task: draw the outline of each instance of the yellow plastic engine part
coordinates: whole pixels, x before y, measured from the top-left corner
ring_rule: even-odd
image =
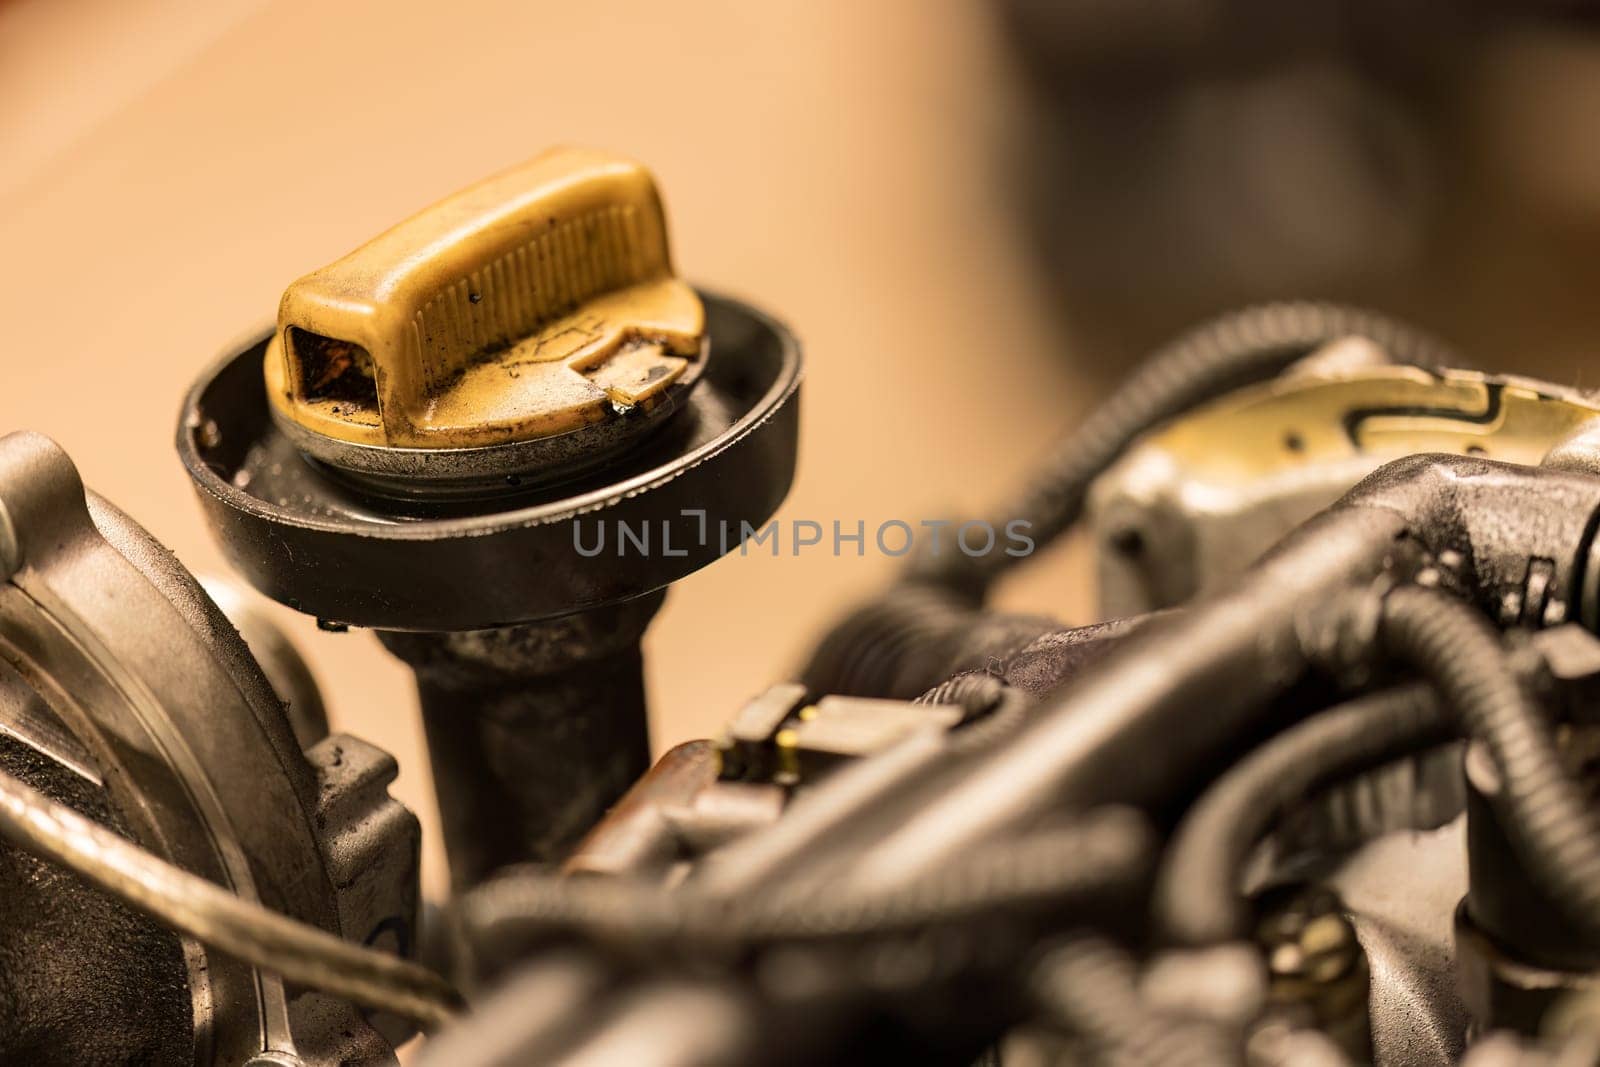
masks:
[[[276,332],[263,361],[267,392],[280,415],[317,435],[358,444],[414,448],[460,448],[534,439],[567,432],[658,401],[672,384],[690,384],[704,362],[704,310],[696,293],[673,273],[662,205],[652,177],[641,165],[615,155],[563,147],[459,192],[394,227],[338,261],[297,280],[283,295]]]

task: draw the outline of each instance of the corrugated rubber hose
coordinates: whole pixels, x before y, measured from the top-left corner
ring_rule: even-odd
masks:
[[[1184,816],[1163,858],[1153,898],[1156,921],[1163,934],[1178,944],[1202,946],[1250,937],[1254,915],[1240,887],[1243,870],[1256,845],[1286,811],[1321,788],[1451,739],[1454,724],[1426,685],[1412,684],[1367,696],[1320,713],[1272,738],[1232,767],[1205,792]]]
[[[1242,1042],[1218,1026],[1193,1019],[1178,1018],[1150,1007],[1139,991],[1137,964],[1123,949],[1104,938],[1083,934],[1046,952],[1034,969],[1029,983],[1038,1012],[1085,1043],[1092,1062],[1123,1067],[1230,1067],[1244,1063]]]
[[[1148,876],[1153,838],[1143,818],[1127,809],[1106,808],[1087,814],[1078,823],[977,849],[960,864],[887,894],[842,891],[832,884],[800,884],[772,893],[731,897],[686,889],[664,894],[658,887],[626,881],[559,878],[537,870],[502,874],[472,891],[460,906],[463,925],[474,941],[491,947],[580,933],[622,943],[726,946],[731,943],[869,937],[929,925],[958,922],[990,912],[1031,905],[1069,908],[1090,899],[1116,899]]]
[[[1485,744],[1502,780],[1496,811],[1531,880],[1563,909],[1569,920],[1591,936],[1600,936],[1600,823],[1591,798],[1562,761],[1552,724],[1522,688],[1497,631],[1479,611],[1453,596],[1428,588],[1409,586],[1394,590],[1385,598],[1379,631],[1381,646],[1391,656],[1415,668],[1434,685],[1443,704],[1456,718],[1462,731]]]
[[[1357,308],[1311,301],[1257,305],[1225,315],[1186,333],[1152,355],[1052,451],[1020,495],[995,512],[989,523],[997,530],[1016,520],[1024,521],[1038,549],[1047,545],[1080,519],[1090,487],[1140,436],[1189,410],[1241,386],[1271,378],[1326,343],[1355,335],[1377,343],[1398,363],[1429,367],[1463,365],[1444,343],[1384,315]],[[946,639],[951,629],[971,625],[991,585],[1009,569],[1031,557],[996,551],[976,558],[951,549],[937,558],[919,557],[899,584],[842,619],[819,644],[800,677],[815,691],[887,696],[890,684],[915,694],[943,679],[918,675],[929,642]]]
[[[1145,433],[1195,407],[1242,386],[1271,378],[1324,344],[1354,335],[1372,340],[1396,362],[1428,368],[1462,364],[1443,342],[1380,313],[1348,306],[1316,302],[1286,302],[1252,306],[1221,316],[1189,331],[1150,356],[1050,454],[1018,498],[997,512],[997,529],[1018,518],[1030,522],[1030,535],[1042,548],[1080,519],[1091,483]],[[975,558],[952,552],[944,557],[953,570],[936,569],[931,573],[944,584],[981,591],[1022,558],[998,552]]]

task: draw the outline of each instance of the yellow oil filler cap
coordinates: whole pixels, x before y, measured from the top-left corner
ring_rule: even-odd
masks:
[[[296,280],[282,297],[277,327],[264,358],[265,383],[276,421],[307,452],[341,469],[429,477],[429,452],[452,457],[435,465],[446,478],[482,469],[470,456],[485,451],[509,455],[488,465],[503,471],[571,460],[584,451],[604,452],[631,435],[621,424],[646,428],[653,413],[693,384],[707,360],[705,318],[699,295],[673,272],[663,208],[653,178],[641,164],[609,153],[562,147],[454,194],[394,227],[338,261]]]

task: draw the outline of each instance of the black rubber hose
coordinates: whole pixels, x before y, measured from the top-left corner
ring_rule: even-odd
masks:
[[[1384,348],[1397,362],[1429,367],[1461,365],[1445,344],[1379,313],[1334,304],[1293,301],[1255,306],[1224,315],[1185,334],[1152,355],[1053,450],[1019,498],[998,510],[990,525],[998,530],[1017,519],[1029,523],[1028,534],[1040,549],[1076,523],[1081,515],[1090,485],[1142,435],[1186,411],[1241,386],[1272,377],[1325,343],[1349,336],[1364,336]],[[920,557],[900,583],[843,618],[822,638],[800,677],[814,691],[909,698],[957,669],[937,653],[954,632],[974,626],[989,587],[1005,570],[1027,558],[996,552],[974,558],[953,549],[936,558]]]
[[[1082,1041],[1092,1062],[1128,1067],[1228,1067],[1244,1063],[1242,1042],[1216,1025],[1193,1019],[1178,1018],[1152,1008],[1139,992],[1137,963],[1122,949],[1104,938],[1084,934],[1046,952],[1031,972],[1029,986],[1035,1010],[1045,1019]]]
[[[991,745],[1020,727],[1034,703],[1029,694],[1006,683],[1002,678],[984,671],[969,671],[954,676],[917,699],[916,703],[957,704],[964,706],[965,718],[947,736],[946,751],[952,756],[969,753]]]
[[[1157,806],[1202,785],[1198,777],[1273,722],[1273,702],[1302,676],[1319,652],[1308,647],[1300,623],[1307,608],[1361,586],[1409,557],[1410,547],[1396,538],[1407,529],[1407,518],[1390,509],[1347,506],[1326,511],[1298,529],[1230,588],[1187,609],[1147,622],[1093,666],[1041,701],[1016,730],[966,759],[937,788],[886,799],[860,819],[871,843],[850,872],[859,887],[900,885],[955,861],[968,849],[1036,822],[1051,812],[1088,808],[1108,801]]]
[[[992,710],[999,703],[1009,687],[1001,676],[985,671],[966,671],[952,676],[916,698],[914,703],[923,704],[961,705],[968,720],[977,718]]]
[[[913,699],[947,677],[1019,651],[1043,634],[1061,628],[1057,621],[1040,616],[985,613],[956,592],[925,583],[905,583],[891,587],[881,598],[856,610],[825,634],[799,678],[814,693]]]
[[[1424,674],[1466,734],[1485,743],[1503,782],[1498,813],[1530,879],[1562,908],[1567,918],[1590,936],[1600,936],[1600,823],[1590,798],[1562,761],[1551,724],[1521,687],[1499,635],[1483,615],[1455,597],[1430,589],[1410,585],[1391,592],[1385,599],[1379,635],[1384,650]]]
[[[1176,943],[1200,947],[1250,936],[1253,915],[1240,883],[1242,871],[1255,846],[1286,811],[1315,791],[1450,739],[1453,724],[1426,685],[1408,685],[1359,699],[1322,713],[1272,738],[1225,773],[1185,814],[1163,858],[1152,902],[1158,929]]]
[[[540,871],[506,873],[471,891],[460,907],[462,926],[471,941],[496,951],[508,945],[577,933],[624,945],[722,946],[777,941],[858,938],[959,921],[996,910],[1034,905],[1068,909],[1089,900],[1116,899],[1148,876],[1155,842],[1144,818],[1127,809],[1107,809],[1087,815],[1077,824],[974,850],[962,863],[893,892],[862,894],[829,885],[800,885],[770,893],[731,898],[687,889],[674,893],[627,881],[553,877]]]
[[[1224,315],[1189,331],[1150,356],[1051,453],[1019,497],[997,512],[996,530],[1019,518],[1030,523],[1029,535],[1040,548],[1074,525],[1082,513],[1090,485],[1143,434],[1199,405],[1246,384],[1270,378],[1324,344],[1351,336],[1365,337],[1380,346],[1394,361],[1428,368],[1462,364],[1443,342],[1378,312],[1322,302],[1286,302],[1253,306]],[[978,594],[1023,557],[994,552],[974,558],[956,551],[932,562],[928,574],[946,585]]]

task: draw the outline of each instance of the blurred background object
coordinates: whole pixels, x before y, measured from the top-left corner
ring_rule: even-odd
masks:
[[[1600,144],[1591,131],[1600,67],[1595,27],[1575,6],[1240,0],[805,3],[459,0],[449,5],[351,0],[0,0],[0,343],[6,356],[0,427],[44,430],[194,570],[221,572],[170,444],[181,391],[227,345],[270,319],[286,282],[453,189],[560,142],[597,145],[646,161],[663,187],[681,274],[751,298],[789,319],[809,349],[800,479],[780,518],[874,525],[979,509],[1016,483],[1045,444],[1146,348],[1219,308],[1277,296],[1349,299],[1414,319],[1498,366],[1591,386],[1584,362],[1600,331]],[[815,629],[895,568],[882,556],[731,557],[675,587],[648,645],[656,749],[714,730],[739,702],[791,668]],[[327,694],[334,724],[392,750],[404,770],[396,793],[434,825],[409,676],[364,634],[317,634],[306,619],[268,608],[299,640]],[[1001,603],[1083,622],[1093,601],[1081,552],[1068,547]],[[435,850],[425,858],[431,887],[444,884]]]
[[[1312,0],[1287,6],[1264,0],[1138,0],[1134,2],[1006,0],[1005,35],[1027,86],[1030,112],[1024,137],[1013,145],[1015,191],[1050,300],[1071,326],[1072,350],[1094,350],[1102,367],[1118,368],[1189,323],[1235,304],[1313,294],[1379,307],[1455,338],[1468,350],[1564,381],[1580,375],[1593,340],[1592,285],[1599,278],[1600,146],[1585,130],[1600,81],[1600,43],[1592,13],[1582,4],[1451,3],[1434,0]]]

